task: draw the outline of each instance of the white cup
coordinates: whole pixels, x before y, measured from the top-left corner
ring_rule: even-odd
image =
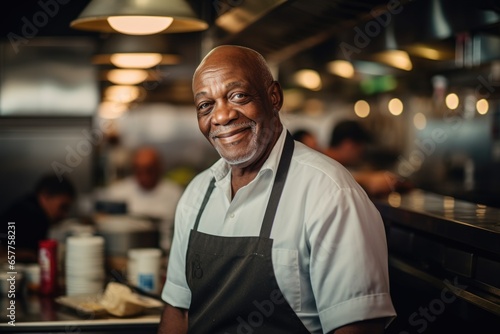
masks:
[[[39,264],[30,264],[26,265],[24,270],[25,276],[25,281],[27,289],[30,292],[37,292],[39,291],[40,283],[40,268]]]
[[[153,293],[160,293],[160,277],[161,259],[162,253],[161,249],[155,248],[137,248],[135,249],[129,249],[128,254],[127,275],[130,283],[146,291]]]

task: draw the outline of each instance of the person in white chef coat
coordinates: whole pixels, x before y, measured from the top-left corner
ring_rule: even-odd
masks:
[[[175,182],[162,177],[163,165],[161,154],[155,148],[145,146],[139,148],[133,153],[132,160],[132,166],[133,174],[130,176],[115,182],[100,192],[98,198],[112,201],[125,202],[129,214],[143,216],[151,217],[159,220],[160,246],[168,255],[172,240],[174,216],[177,203],[183,192],[183,188]]]
[[[262,333],[266,334],[293,333],[381,333],[395,315],[389,288],[388,257],[384,226],[380,215],[363,189],[340,163],[294,140],[281,121],[279,112],[283,103],[283,94],[279,83],[274,80],[264,58],[254,50],[242,47],[223,45],[215,48],[205,57],[195,72],[192,87],[199,128],[221,157],[215,164],[195,177],[187,187],[176,210],[175,233],[162,297],[166,304],[157,333]]]

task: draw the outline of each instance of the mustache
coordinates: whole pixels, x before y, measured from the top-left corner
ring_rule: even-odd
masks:
[[[223,133],[231,131],[235,129],[250,127],[252,128],[252,131],[255,127],[255,123],[250,121],[249,122],[239,123],[222,126],[213,131],[209,132],[209,137],[212,139],[221,133]]]

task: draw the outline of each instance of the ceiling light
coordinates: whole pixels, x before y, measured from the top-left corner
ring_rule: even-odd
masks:
[[[188,32],[204,30],[208,29],[208,23],[198,18],[187,2],[183,0],[155,1],[151,0],[108,0],[104,1],[100,0],[92,0],[77,18],[70,23],[70,26],[75,29],[103,32],[109,33],[118,32],[135,35],[139,35],[161,33],[169,33]]]
[[[400,115],[403,111],[403,104],[401,100],[397,98],[394,98],[390,100],[388,104],[388,109],[391,114],[395,116],[396,116]]]
[[[136,86],[126,85],[114,85],[116,86],[111,86],[105,89],[104,94],[104,100],[109,101],[123,103],[128,103],[132,102],[136,100],[141,96],[141,92],[140,88]]]
[[[150,68],[159,65],[168,65],[180,63],[180,56],[172,53],[170,45],[175,44],[175,38],[171,35],[156,35],[138,36],[118,34],[111,34],[107,38],[102,40],[97,54],[93,56],[92,63],[98,65],[112,65],[123,68]]]
[[[98,109],[98,113],[99,117],[108,119],[112,119],[120,117],[123,113],[127,111],[128,107],[127,104],[114,102],[110,101],[105,101],[101,102]]]
[[[488,112],[489,108],[489,104],[487,100],[485,99],[481,99],[476,102],[476,108],[479,114],[484,115]]]
[[[301,86],[308,89],[316,91],[320,90],[322,86],[322,84],[320,76],[318,72],[313,70],[308,69],[304,69],[299,71],[295,73],[294,78],[295,82]]]
[[[119,53],[110,55],[110,62],[117,67],[126,68],[133,68],[144,69],[153,67],[159,64],[162,59],[162,55],[157,53],[132,53],[128,54],[124,53]]]
[[[401,69],[407,71],[411,71],[413,67],[409,54],[405,51],[401,50],[388,50],[380,53],[375,56],[376,60],[396,68]]]
[[[354,69],[353,65],[349,61],[341,60],[335,60],[328,63],[328,68],[329,72],[335,75],[337,75],[344,78],[352,78],[354,75]]]
[[[423,44],[417,44],[404,48],[411,54],[419,57],[428,59],[433,60],[451,60],[455,58],[454,50],[450,50],[446,45],[440,46],[440,49],[430,46]]]
[[[418,130],[422,130],[426,128],[427,122],[426,116],[422,113],[418,112],[420,113],[415,114],[414,118],[413,116],[413,121],[414,125]]]
[[[446,105],[449,109],[453,110],[457,109],[457,108],[459,104],[459,99],[457,95],[458,94],[453,93],[446,95],[445,101]]]
[[[370,106],[368,102],[364,100],[360,100],[356,102],[354,106],[354,110],[356,115],[361,118],[366,118],[370,113]]]
[[[168,28],[173,22],[173,17],[162,17],[140,16],[117,16],[115,17],[109,17],[107,20],[111,27],[118,32],[125,34],[134,35],[143,35],[156,34],[161,32]]]
[[[112,69],[107,74],[107,79],[111,82],[118,85],[135,85],[140,83],[146,80],[148,76],[148,72],[144,70],[134,69]]]

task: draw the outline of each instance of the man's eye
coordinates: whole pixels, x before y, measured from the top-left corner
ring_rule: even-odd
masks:
[[[198,110],[199,112],[203,112],[207,110],[210,106],[210,104],[206,102],[202,103],[198,105]]]
[[[232,97],[233,101],[234,100],[240,101],[246,98],[247,96],[246,94],[242,93],[235,93]]]

